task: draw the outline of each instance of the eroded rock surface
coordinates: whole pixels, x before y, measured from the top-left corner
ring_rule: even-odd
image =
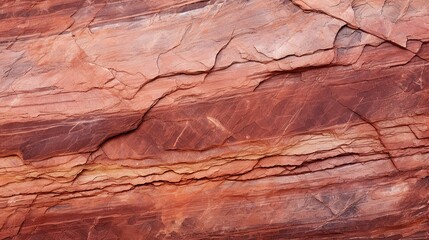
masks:
[[[0,8],[0,238],[11,239],[195,239],[218,238],[251,239],[296,239],[300,238],[333,239],[356,238],[429,239],[429,2],[425,0],[328,0],[293,0],[205,1],[191,0],[169,1],[96,0],[20,1],[4,0]]]

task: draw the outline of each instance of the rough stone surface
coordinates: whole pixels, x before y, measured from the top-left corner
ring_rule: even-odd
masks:
[[[2,0],[0,8],[0,239],[309,239],[428,239],[429,233],[429,0],[205,0],[142,0],[58,0]]]

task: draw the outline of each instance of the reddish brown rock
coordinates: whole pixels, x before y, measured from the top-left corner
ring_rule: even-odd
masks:
[[[298,0],[202,1],[193,0],[171,1],[83,1],[78,0],[6,1],[0,4],[0,238],[9,239],[314,239],[429,239],[429,4],[425,1],[333,1]]]

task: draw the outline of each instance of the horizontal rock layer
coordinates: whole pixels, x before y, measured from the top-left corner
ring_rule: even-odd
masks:
[[[85,1],[81,0],[9,1],[0,2],[0,209],[0,238],[11,239],[236,239],[365,239],[372,238],[429,239],[429,2],[422,0],[407,1],[349,0],[333,1],[300,0],[200,1],[196,0],[160,1],[145,0]]]

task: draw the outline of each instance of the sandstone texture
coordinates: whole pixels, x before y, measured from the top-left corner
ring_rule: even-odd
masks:
[[[226,0],[1,0],[0,5],[0,239],[364,239],[429,239],[429,0]]]

